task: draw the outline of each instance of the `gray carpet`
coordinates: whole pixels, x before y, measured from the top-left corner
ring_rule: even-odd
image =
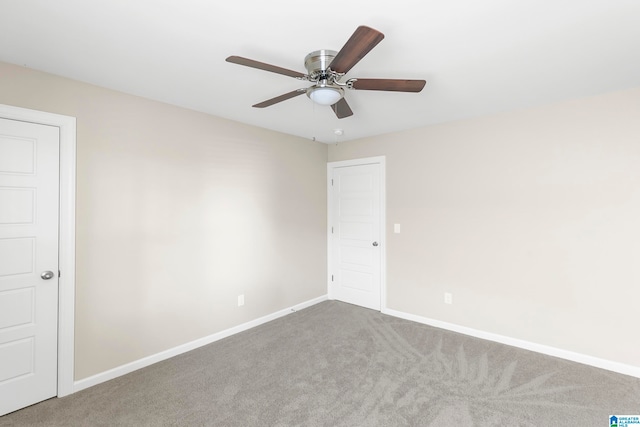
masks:
[[[640,379],[622,375],[486,341],[383,315],[377,312],[334,301],[327,301],[250,330],[61,399],[52,399],[0,418],[0,426],[423,426],[599,426],[608,426],[609,414],[640,414]]]

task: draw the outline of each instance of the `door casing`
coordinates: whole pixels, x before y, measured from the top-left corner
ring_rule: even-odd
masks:
[[[58,312],[58,371],[57,396],[61,397],[74,393],[74,353],[75,285],[75,207],[76,185],[76,118],[57,114],[0,104],[0,117],[10,119],[58,127],[60,134],[60,162],[59,265],[60,272],[59,283]]]
[[[333,196],[332,177],[334,168],[375,164],[380,164],[380,243],[381,253],[380,276],[380,302],[381,312],[385,312],[387,307],[386,302],[386,156],[371,157],[349,160],[330,162],[327,163],[327,293],[329,299],[335,299],[332,288],[333,255],[333,245],[331,244],[332,234],[332,226],[331,221],[333,209]]]

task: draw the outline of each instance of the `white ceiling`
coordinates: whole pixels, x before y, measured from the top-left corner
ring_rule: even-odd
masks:
[[[204,0],[0,0],[0,60],[250,124],[324,142],[332,143],[459,119],[640,86],[640,1],[636,0],[394,0],[308,1]],[[225,62],[226,56],[237,55],[305,73],[303,59],[308,52],[320,49],[339,50],[359,25],[371,26],[385,34],[385,39],[348,73],[347,77],[427,79],[427,84],[421,94],[348,90],[346,97],[355,115],[339,120],[329,107],[316,106],[303,95],[261,110],[250,107],[254,104],[310,84],[272,73]],[[334,129],[344,129],[344,136],[335,136]]]

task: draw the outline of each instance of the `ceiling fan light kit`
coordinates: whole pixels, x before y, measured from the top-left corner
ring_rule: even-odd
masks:
[[[306,92],[308,97],[314,102],[320,105],[327,106],[333,105],[341,99],[344,95],[344,91],[342,88],[329,86],[330,85],[321,85],[308,88]]]
[[[344,89],[413,92],[420,92],[426,83],[424,80],[370,79],[362,79],[350,78],[345,81],[341,81],[347,72],[385,37],[381,32],[366,26],[359,26],[340,51],[326,50],[319,50],[309,53],[305,58],[304,64],[308,74],[301,73],[253,60],[237,56],[229,56],[225,61],[233,63],[276,73],[314,83],[306,89],[298,89],[254,105],[257,108],[264,108],[305,93],[314,103],[330,106],[339,119],[351,116],[353,113],[344,96]]]

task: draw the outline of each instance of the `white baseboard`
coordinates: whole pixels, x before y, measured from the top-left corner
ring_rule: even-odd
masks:
[[[528,350],[603,369],[639,378],[640,378],[640,367],[621,363],[586,355],[549,346],[543,345],[488,332],[478,330],[450,323],[428,318],[386,308],[383,308],[382,313],[392,316],[463,334],[470,336],[500,343],[523,349]]]
[[[110,380],[142,368],[192,350],[255,327],[284,316],[327,300],[327,294],[319,297],[276,312],[228,329],[155,354],[112,369],[75,382],[73,385],[73,393],[87,388]]]

